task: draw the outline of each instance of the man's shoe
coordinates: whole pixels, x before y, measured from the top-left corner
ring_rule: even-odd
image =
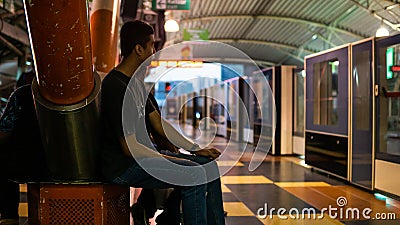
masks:
[[[19,223],[19,219],[1,219],[0,221],[0,225],[18,225]]]
[[[163,212],[157,216],[155,220],[157,225],[178,225],[183,224],[183,217],[180,213],[176,215],[172,215],[168,213],[168,212],[164,210],[164,212]]]
[[[140,204],[136,203],[131,206],[131,212],[134,224],[135,225],[149,225],[149,222],[146,216],[146,214],[144,209]]]

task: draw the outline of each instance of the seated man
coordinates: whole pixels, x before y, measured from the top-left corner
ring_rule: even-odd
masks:
[[[149,93],[146,104],[146,108],[147,108],[145,116],[146,128],[149,135],[156,149],[163,154],[186,159],[193,161],[202,165],[212,162],[215,171],[218,171],[217,165],[212,160],[216,159],[212,157],[197,156],[196,153],[200,155],[202,151],[195,152],[191,156],[179,153],[179,148],[172,144],[168,138],[164,136],[163,131],[157,126],[152,125],[152,121],[156,125],[158,120],[161,120],[159,108],[157,102],[152,93]],[[156,220],[157,224],[162,225],[166,224],[171,225],[179,225],[181,221],[180,206],[181,201],[179,191],[175,190],[171,193],[170,193],[164,204],[164,212],[158,216]],[[144,207],[147,218],[152,218],[157,209],[155,203],[155,195],[163,195],[166,190],[152,189],[143,189],[138,199],[138,204]],[[208,184],[207,188],[208,198],[216,198],[220,199],[215,203],[222,202],[222,193],[220,180],[218,179]],[[154,114],[157,119],[150,120],[148,111],[158,112]],[[207,202],[212,203],[211,199]],[[141,206],[135,206],[136,209]]]
[[[146,130],[144,120],[145,108],[149,108],[148,112],[151,123],[160,134],[166,136],[161,125],[161,118],[156,110],[146,107],[146,101],[143,95],[144,87],[140,79],[132,76],[142,63],[154,53],[154,32],[151,26],[139,21],[125,23],[121,29],[120,39],[122,60],[120,64],[107,75],[102,83],[101,118],[103,126],[102,150],[103,172],[105,178],[115,183],[146,188],[178,188],[183,208],[183,216],[185,225],[206,224],[225,224],[222,206],[222,199],[220,192],[215,195],[208,193],[209,187],[213,190],[211,182],[207,182],[207,172],[195,162],[185,159],[160,154],[152,149]],[[178,146],[190,150],[199,150],[197,154],[212,158],[218,157],[220,153],[215,149],[202,149],[181,135],[170,124],[166,132],[171,132]],[[163,178],[182,178],[183,183],[174,184],[167,181]],[[131,78],[134,85],[134,90],[129,84]],[[123,112],[126,120],[122,124]],[[127,97],[124,102],[125,92]],[[126,108],[122,110],[124,103]],[[216,183],[220,182],[218,178]]]

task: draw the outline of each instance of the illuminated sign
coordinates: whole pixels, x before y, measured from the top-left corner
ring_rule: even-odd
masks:
[[[388,48],[386,51],[386,78],[388,79],[392,79],[393,77],[393,72],[391,70],[392,65],[393,67],[394,55],[394,48]]]
[[[203,67],[203,62],[201,61],[183,60],[178,60],[180,61],[174,60],[162,60],[158,61],[152,61],[150,65],[152,67],[157,67],[159,66],[169,68],[175,68],[173,67],[182,68],[199,68]]]
[[[186,41],[190,41],[205,40],[209,40],[209,31],[206,29],[186,29],[186,27],[183,31],[183,40]]]
[[[395,65],[391,67],[391,71],[394,72],[400,72],[400,66],[399,65]]]
[[[155,10],[190,10],[190,0],[152,0],[152,9]]]

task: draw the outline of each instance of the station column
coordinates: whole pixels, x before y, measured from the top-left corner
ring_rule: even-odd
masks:
[[[115,66],[117,59],[118,30],[119,24],[119,16],[120,0],[94,0],[92,3],[90,19],[90,28],[92,44],[92,49],[93,63],[95,68],[102,76],[108,73]]]
[[[87,0],[24,0],[25,10],[31,45],[37,76],[32,88],[42,139],[46,154],[47,161],[52,177],[59,180],[93,179],[95,175],[97,142],[96,126],[98,122],[98,110],[96,101],[100,87],[100,78],[92,71],[92,60],[88,18]]]

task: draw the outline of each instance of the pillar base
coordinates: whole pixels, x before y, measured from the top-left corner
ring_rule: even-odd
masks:
[[[88,224],[101,225],[105,224],[112,225],[125,225],[130,223],[129,194],[129,187],[122,186],[111,184],[45,184],[34,183],[28,185],[28,222],[35,225],[44,224]]]

